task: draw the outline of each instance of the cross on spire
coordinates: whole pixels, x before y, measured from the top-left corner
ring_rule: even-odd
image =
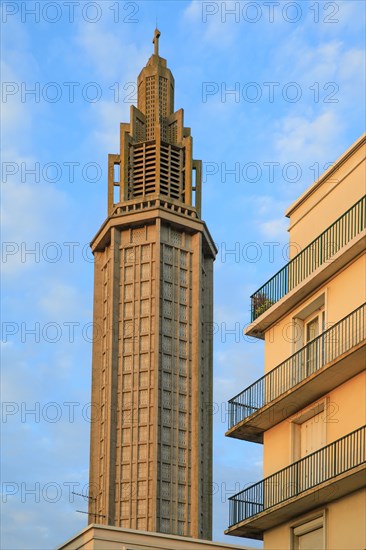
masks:
[[[154,32],[153,45],[154,43],[154,55],[159,55],[159,38],[161,34],[159,30],[156,28]]]

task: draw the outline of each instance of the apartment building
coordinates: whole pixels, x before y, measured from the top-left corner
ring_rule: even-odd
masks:
[[[291,258],[285,266],[251,296],[251,322],[245,334],[265,341],[264,375],[229,401],[229,429],[225,435],[264,445],[263,479],[231,497],[227,534],[263,540],[265,549],[358,550],[366,548],[366,380],[365,367],[366,233],[365,229],[366,213],[365,177],[366,138],[366,134],[357,141],[287,209]]]

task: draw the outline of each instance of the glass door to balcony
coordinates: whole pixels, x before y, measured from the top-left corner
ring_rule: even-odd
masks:
[[[299,425],[299,450],[300,458],[304,458],[310,455],[306,460],[302,462],[299,471],[299,488],[303,491],[309,487],[320,483],[323,478],[323,470],[324,466],[319,453],[312,454],[326,445],[326,435],[325,412],[324,410],[306,420]]]
[[[325,325],[325,313],[323,309],[320,313],[305,323],[305,340],[304,344],[306,345],[305,354],[305,359],[306,371],[305,376],[310,376],[324,364],[324,350],[323,339],[317,337],[324,331]]]
[[[316,369],[317,358],[318,354],[318,340],[312,342],[319,334],[319,318],[317,315],[316,317],[307,323],[306,322],[305,339],[305,344],[307,344],[306,355],[306,377],[313,373]]]

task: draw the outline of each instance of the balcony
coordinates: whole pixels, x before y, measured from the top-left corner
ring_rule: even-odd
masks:
[[[366,317],[366,302],[355,310],[325,331],[286,360],[229,401],[229,422],[227,436],[262,443],[264,431],[279,423],[299,410],[365,369]]]
[[[264,531],[301,514],[328,503],[365,486],[366,476],[366,425],[293,463],[287,467],[242,491],[230,498],[230,525],[225,534],[262,540]]]
[[[307,293],[313,290],[311,284],[305,293],[304,285],[315,277],[313,286],[316,287],[364,250],[364,242],[363,233],[366,227],[366,194],[321,234],[297,255],[251,296],[251,319],[252,323],[278,302],[288,295],[302,298]],[[262,330],[274,321],[269,316],[264,326],[249,327],[247,334],[262,337]],[[280,315],[286,312],[286,308],[282,306]],[[345,257],[341,258],[346,251]],[[337,264],[332,266],[333,261]]]

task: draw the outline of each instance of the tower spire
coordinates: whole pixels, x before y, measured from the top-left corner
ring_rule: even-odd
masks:
[[[154,55],[159,55],[159,39],[161,35],[160,30],[159,32],[158,28],[155,28],[153,41],[152,41],[154,45]]]
[[[190,128],[184,127],[184,114],[183,109],[174,110],[174,79],[165,59],[159,55],[159,38],[161,33],[156,25],[153,38],[154,50],[138,77],[137,88],[137,107],[131,105],[130,122],[121,125],[121,138],[120,153],[109,157],[108,211],[110,215],[118,205],[142,197],[157,195],[184,203],[186,207],[194,209],[193,216],[201,217],[201,161],[192,158],[192,139]],[[119,165],[119,181],[113,181],[114,165]],[[119,187],[119,192],[115,193],[115,187]]]

